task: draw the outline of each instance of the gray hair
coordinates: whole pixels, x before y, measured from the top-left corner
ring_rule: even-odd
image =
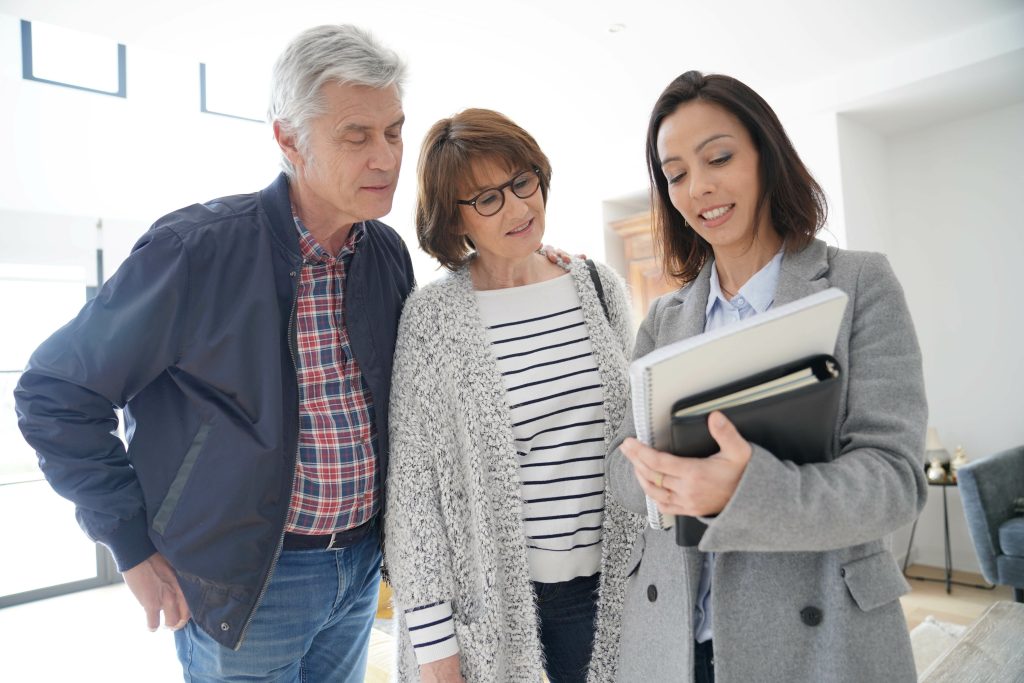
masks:
[[[320,90],[325,83],[334,82],[362,85],[383,89],[395,85],[401,95],[407,67],[397,53],[379,43],[370,33],[352,25],[322,25],[305,31],[292,40],[278,59],[273,71],[268,119],[271,123],[278,122],[286,131],[295,134],[298,149],[305,154],[308,149],[309,121],[326,112]],[[291,162],[282,153],[282,168],[289,177],[294,177],[295,170]]]

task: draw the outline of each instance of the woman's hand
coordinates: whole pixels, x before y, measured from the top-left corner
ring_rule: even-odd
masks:
[[[421,683],[465,683],[460,671],[460,659],[458,653],[448,657],[421,665],[420,668]]]
[[[732,497],[752,455],[752,447],[721,412],[715,411],[708,418],[709,431],[719,446],[720,452],[706,458],[681,457],[653,449],[632,438],[625,440],[619,449],[633,465],[635,476],[648,497],[656,502],[663,515],[708,516],[720,513]]]

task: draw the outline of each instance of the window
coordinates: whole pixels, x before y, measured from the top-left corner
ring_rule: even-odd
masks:
[[[42,23],[21,20],[23,79],[32,80],[111,96],[126,97],[126,47],[109,39]]]
[[[0,451],[5,455],[0,461],[0,530],[7,543],[22,550],[19,561],[6,563],[0,575],[0,607],[104,584],[116,579],[116,575],[105,550],[90,541],[76,525],[73,504],[58,496],[44,479],[32,448],[24,440],[18,428],[14,406],[13,391],[31,352],[51,333],[74,316],[85,301],[85,270],[80,267],[15,264],[0,264],[0,316],[18,333],[0,335]]]
[[[265,94],[268,88],[267,78],[259,78],[265,73],[253,63],[235,65],[227,64],[209,65],[200,62],[199,67],[200,91],[200,110],[205,113],[261,123],[265,121],[263,114],[266,109]]]

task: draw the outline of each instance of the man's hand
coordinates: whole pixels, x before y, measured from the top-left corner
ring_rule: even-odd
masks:
[[[565,251],[549,245],[543,245],[539,251],[545,255],[553,264],[557,265],[568,264],[570,260],[570,255]],[[575,256],[581,260],[586,260],[586,254],[580,254]]]
[[[711,516],[720,513],[731,499],[752,456],[752,447],[721,412],[715,411],[709,417],[709,431],[720,447],[720,451],[706,458],[680,457],[653,449],[632,438],[625,440],[619,449],[633,465],[635,475],[645,494],[655,502],[663,515]]]
[[[191,615],[173,569],[161,554],[155,553],[146,560],[123,573],[125,582],[146,613],[148,629],[155,632],[160,624],[160,612],[164,615],[164,625],[172,630],[177,630],[185,626]]]
[[[424,664],[419,666],[422,683],[465,683],[460,671],[460,659],[458,653],[445,658]]]

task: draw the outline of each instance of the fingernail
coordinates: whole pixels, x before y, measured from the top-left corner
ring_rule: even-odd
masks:
[[[722,413],[717,413],[714,417],[714,422],[716,427],[724,427],[726,423],[726,419]]]

